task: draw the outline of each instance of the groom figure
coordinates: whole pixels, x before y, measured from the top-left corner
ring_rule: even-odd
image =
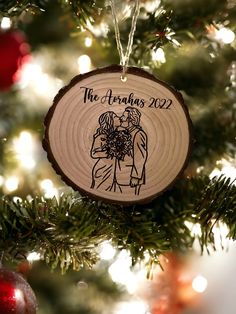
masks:
[[[141,114],[139,110],[135,108],[131,107],[127,107],[123,113],[120,119],[121,123],[121,127],[127,129],[131,135],[132,139],[132,150],[129,155],[125,155],[124,160],[118,160],[115,176],[116,176],[116,181],[122,191],[124,191],[124,187],[131,187],[135,189],[135,194],[139,196],[141,185],[145,184],[145,167],[147,159],[147,136],[146,134],[140,125],[140,120]]]

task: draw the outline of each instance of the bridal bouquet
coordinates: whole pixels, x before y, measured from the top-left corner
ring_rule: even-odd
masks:
[[[123,129],[125,130],[115,130],[110,133],[107,137],[106,148],[107,154],[108,152],[108,157],[112,158],[114,157],[118,160],[123,160],[126,155],[130,156],[133,148],[132,137],[128,130]]]

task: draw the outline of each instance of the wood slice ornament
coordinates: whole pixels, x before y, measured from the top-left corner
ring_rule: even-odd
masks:
[[[54,168],[67,184],[92,198],[125,205],[140,203],[146,203],[160,194],[173,184],[183,171],[186,166],[190,152],[191,140],[191,123],[189,115],[180,93],[140,68],[128,67],[126,74],[126,81],[121,80],[122,66],[114,65],[74,77],[69,85],[59,91],[45,119],[45,134],[43,145]]]

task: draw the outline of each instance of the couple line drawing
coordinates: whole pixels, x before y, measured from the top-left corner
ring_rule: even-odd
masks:
[[[148,147],[147,149],[148,140],[147,135],[140,125],[141,113],[137,108],[127,107],[120,117],[112,111],[107,111],[100,115],[98,119],[99,125],[93,137],[93,141],[90,153],[91,158],[96,159],[95,163],[92,170],[92,181],[91,188],[120,193],[124,193],[132,190],[135,195],[139,195],[141,187],[146,181],[146,175],[145,170],[148,154]]]

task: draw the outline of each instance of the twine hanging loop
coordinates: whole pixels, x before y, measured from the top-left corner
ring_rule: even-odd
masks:
[[[131,27],[128,39],[128,43],[125,52],[122,45],[120,35],[118,20],[115,5],[115,0],[110,0],[111,9],[113,18],[114,27],[116,40],[117,48],[120,58],[120,63],[123,67],[122,72],[121,79],[124,83],[127,79],[126,74],[130,56],[132,51],[133,40],[137,22],[140,10],[140,5],[139,0],[135,0],[135,4],[134,7],[132,11],[132,20]]]

